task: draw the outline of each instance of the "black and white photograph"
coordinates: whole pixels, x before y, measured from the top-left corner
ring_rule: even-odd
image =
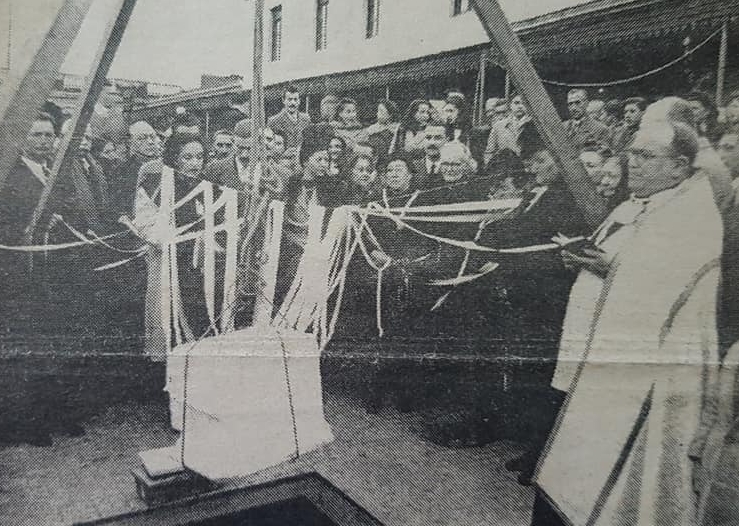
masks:
[[[739,0],[0,0],[0,526],[473,526],[739,526]]]

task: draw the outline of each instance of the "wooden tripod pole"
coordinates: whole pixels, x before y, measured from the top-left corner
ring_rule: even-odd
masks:
[[[264,129],[266,125],[265,105],[263,79],[264,32],[263,29],[264,7],[264,0],[254,0],[254,41],[253,45],[252,86],[251,100],[252,116],[252,129],[255,142],[254,147],[259,162],[263,161],[264,154],[263,141],[260,140],[261,133]]]
[[[491,41],[496,44],[504,61],[511,80],[530,109],[531,117],[561,168],[570,191],[587,222],[594,227],[601,223],[608,212],[606,202],[597,195],[595,187],[578,158],[578,153],[568,139],[563,125],[531,61],[496,0],[472,0],[472,4]]]
[[[716,96],[716,104],[719,108],[723,104],[725,81],[727,55],[728,51],[728,20],[724,20],[722,27],[721,42],[719,51],[717,75]]]
[[[24,75],[15,75],[11,74],[0,90],[0,188],[3,185],[11,168],[17,160],[19,146],[25,137],[39,109],[48,98],[67,53],[73,42],[93,0],[66,0],[60,9],[42,44]]]
[[[104,86],[108,72],[121,41],[132,12],[138,0],[117,0],[116,5],[115,18],[109,22],[106,28],[103,39],[93,62],[84,87],[82,91],[82,102],[72,118],[71,123],[72,133],[65,136],[62,142],[46,185],[34,212],[31,222],[28,226],[24,238],[25,244],[32,244],[34,235],[41,217],[47,205],[60,173],[65,173],[71,162],[77,150],[93,112],[96,103]]]

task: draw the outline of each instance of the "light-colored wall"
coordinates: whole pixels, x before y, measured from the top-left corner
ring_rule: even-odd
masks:
[[[266,84],[372,67],[425,56],[484,43],[489,40],[479,20],[473,11],[451,17],[452,0],[382,0],[379,35],[371,39],[365,38],[366,0],[329,0],[328,49],[317,52],[315,48],[315,20],[316,0],[265,0],[265,61],[264,76]],[[589,0],[499,0],[511,23],[587,2]],[[283,33],[281,61],[270,63],[271,21],[270,8],[282,5]]]

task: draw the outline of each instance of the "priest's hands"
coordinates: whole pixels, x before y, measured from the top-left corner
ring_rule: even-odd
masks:
[[[562,250],[561,254],[565,267],[571,270],[575,270],[586,269],[601,277],[605,277],[610,269],[610,262],[607,258],[605,253],[601,251],[588,248],[584,248],[581,253],[576,254],[567,250]]]

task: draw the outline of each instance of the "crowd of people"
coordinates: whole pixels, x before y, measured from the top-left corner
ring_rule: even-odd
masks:
[[[630,365],[658,353],[665,364],[701,359],[686,352],[684,342],[717,340],[712,363],[721,363],[737,339],[739,307],[735,295],[738,273],[739,92],[732,94],[721,112],[703,92],[659,99],[591,100],[586,90],[574,89],[567,94],[568,119],[563,123],[567,138],[578,153],[586,179],[565,173],[533,122],[522,96],[486,100],[484,126],[472,126],[470,105],[462,92],[450,91],[441,106],[414,99],[403,112],[392,100],[377,101],[375,123],[364,125],[356,100],[329,95],[322,99],[317,123],[300,111],[301,93],[289,86],[283,92],[283,108],[259,131],[247,116],[205,138],[201,121],[181,111],[165,133],[142,121],[130,124],[126,159],[118,159],[116,144],[84,135],[70,172],[62,174],[33,235],[28,228],[47,183],[56,143],[65,131],[54,115],[39,112],[0,196],[0,243],[7,245],[52,244],[73,241],[80,232],[103,236],[120,231],[127,217],[135,225],[144,201],[159,205],[163,166],[174,170],[176,201],[189,194],[201,179],[239,191],[247,214],[254,196],[285,201],[288,217],[280,264],[278,306],[302,253],[308,211],[314,203],[332,209],[342,206],[414,207],[518,198],[521,203],[503,219],[490,217],[478,223],[430,221],[418,227],[430,236],[420,236],[390,219],[376,217],[369,220],[375,239],[351,262],[337,339],[367,340],[373,338],[377,268],[384,269],[382,288],[385,341],[414,339],[422,343],[420,355],[437,357],[427,362],[386,346],[366,379],[366,407],[375,411],[391,398],[403,409],[423,409],[453,400],[464,408],[427,421],[427,437],[445,444],[479,444],[496,439],[512,417],[525,428],[530,447],[525,455],[507,464],[528,485],[547,438],[555,455],[570,425],[599,425],[598,412],[608,412],[607,401],[596,404],[586,386],[618,384],[598,368],[629,344],[641,350],[622,353]],[[26,256],[3,251],[1,269],[11,297],[44,296],[43,320],[58,320],[46,329],[66,334],[69,327],[117,324],[143,336],[146,270],[140,258],[112,270],[117,293],[97,295],[98,309],[88,304],[104,279],[90,279],[92,267],[108,261],[100,255],[49,254],[41,265],[44,280],[26,279]],[[685,426],[702,419],[698,386],[689,372],[680,376],[645,366],[637,402],[672,412],[679,396],[689,400]],[[202,275],[193,265],[195,248],[186,246],[178,256],[185,312],[195,331],[209,325],[201,297]],[[38,327],[38,322],[17,323],[19,312],[31,319],[42,311],[6,304],[4,338]],[[443,240],[466,241],[497,250],[548,245],[557,238],[562,249],[505,255],[469,249]],[[625,502],[639,509],[638,496],[617,486],[607,497],[606,513],[616,513]],[[558,496],[539,494],[534,523],[552,524]],[[117,238],[117,252],[135,251],[148,240],[132,236]],[[198,219],[197,202],[176,212],[183,225]],[[433,280],[475,274],[478,279],[447,286],[432,285]],[[688,464],[689,431],[674,441],[684,464]],[[473,357],[473,382],[461,372],[460,356]],[[659,421],[650,421],[634,447],[661,429]],[[618,477],[641,477],[630,456]],[[492,359],[504,352],[523,365],[516,368]],[[585,210],[594,204],[601,214],[595,223]],[[690,307],[701,313],[688,320],[679,314]],[[611,436],[618,445],[628,422]],[[502,400],[512,396],[518,400],[505,410]],[[560,435],[551,434],[558,413]],[[698,287],[705,293],[684,295]],[[39,292],[40,282],[53,284]]]

